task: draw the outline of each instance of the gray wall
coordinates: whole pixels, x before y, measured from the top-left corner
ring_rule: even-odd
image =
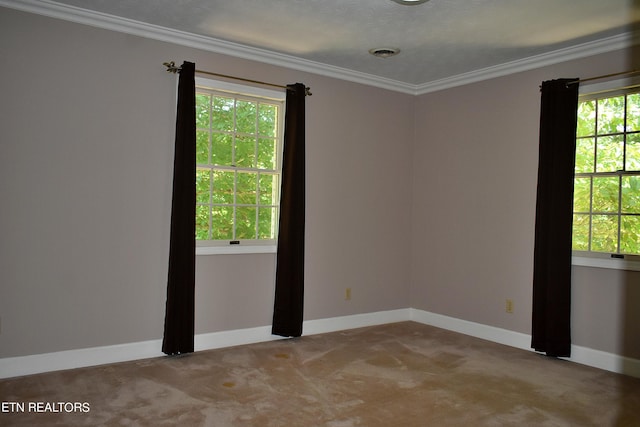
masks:
[[[313,96],[307,99],[307,168],[308,172],[306,298],[305,320],[409,307],[409,239],[410,211],[405,206],[411,199],[410,151],[413,134],[413,97],[365,86],[0,8],[0,59],[2,63],[0,118],[1,139],[0,146],[0,358],[155,339],[162,337],[167,270],[176,82],[176,76],[166,73],[161,62],[191,60],[201,69],[284,84],[300,81],[312,87]],[[273,305],[274,254],[197,257],[196,331],[202,333],[270,325]],[[346,287],[352,288],[352,301],[344,301]]]
[[[529,334],[531,330],[533,251],[538,155],[539,85],[542,81],[562,77],[588,77],[638,68],[638,52],[618,51],[420,96],[416,105],[416,132],[413,169],[414,195],[413,209],[414,235],[411,298],[413,307],[471,321]],[[640,359],[640,272],[633,272],[573,266],[572,330],[573,344]],[[505,299],[513,299],[514,314],[505,312]]]
[[[0,90],[4,98],[0,106],[0,358],[162,338],[168,250],[176,77],[165,72],[161,62],[191,60],[201,69],[280,83],[302,82],[312,87],[313,96],[307,99],[307,248],[305,314],[307,320],[411,307],[530,334],[531,286],[540,80],[626,69],[626,53],[611,54],[416,97],[357,84],[0,8],[0,60],[3,66]],[[203,333],[268,325],[272,315],[274,254],[198,256],[196,286],[196,332]],[[576,267],[574,310],[576,344],[640,358],[637,337],[639,274]],[[515,300],[515,314],[504,314],[504,298]],[[343,301],[346,287],[352,288],[352,301]]]

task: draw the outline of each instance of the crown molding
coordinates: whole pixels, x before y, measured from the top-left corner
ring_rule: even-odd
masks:
[[[419,95],[432,92],[512,74],[572,60],[583,58],[626,48],[640,43],[640,32],[630,32],[561,49],[502,64],[425,83],[416,87],[415,95]]]
[[[304,59],[288,55],[204,36],[194,34],[133,20],[62,4],[47,0],[0,0],[0,6],[95,27],[142,37],[245,59],[367,85],[413,95],[419,95],[516,73],[624,48],[640,43],[640,33],[628,33],[570,47],[531,57],[420,84],[412,84]]]
[[[60,4],[49,0],[0,0],[0,6],[35,14],[59,19],[90,26],[175,44],[221,54],[311,73],[410,94],[415,94],[416,85],[408,84],[398,81],[330,65],[303,59],[288,55],[226,41],[185,32],[142,22],[67,5]]]

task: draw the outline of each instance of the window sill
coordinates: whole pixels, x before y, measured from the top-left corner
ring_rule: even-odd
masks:
[[[216,255],[237,254],[253,254],[276,253],[277,247],[274,245],[231,245],[227,246],[196,246],[196,256]]]
[[[640,261],[599,257],[575,256],[572,256],[572,265],[590,267],[611,269],[633,271],[640,271]]]

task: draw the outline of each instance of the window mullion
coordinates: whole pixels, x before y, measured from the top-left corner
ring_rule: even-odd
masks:
[[[259,186],[260,178],[260,174],[259,170],[256,174],[255,190],[255,233],[256,239],[259,239],[260,235],[259,234],[259,230],[260,226],[259,221]]]
[[[589,198],[589,243],[588,248],[591,253],[591,242],[593,239],[593,180],[594,176],[592,175],[589,181],[590,188],[589,193],[590,197]],[[596,166],[596,165],[594,161],[593,165],[594,171]],[[595,159],[595,152],[594,157]]]
[[[627,95],[624,96],[623,111],[623,132],[622,136],[623,140],[623,153],[622,170],[619,171],[618,194],[618,218],[617,253],[621,253],[622,219],[622,182],[623,174],[626,169],[626,142],[627,120]]]
[[[622,215],[622,174],[619,174],[618,185],[618,202],[617,221],[618,225],[617,230],[617,253],[621,253],[621,237]]]
[[[596,99],[594,103],[595,108],[594,125],[593,131],[594,131],[593,161],[593,165],[592,174],[590,180],[590,190],[589,213],[589,228],[588,249],[591,253],[592,249],[592,244],[594,236],[593,233],[593,210],[594,188],[594,180],[597,169],[598,138],[598,114],[599,104]]]
[[[232,240],[236,240],[237,232],[237,186],[238,172],[234,170],[233,174],[234,178],[233,183],[234,183],[233,192],[233,198],[232,219],[233,223],[232,224]]]
[[[237,240],[237,186],[238,176],[236,155],[237,135],[237,97],[234,97],[233,108],[233,121],[232,144],[232,163],[234,180],[233,193],[232,225],[232,240]]]
[[[628,122],[628,117],[627,112],[628,108],[628,95],[625,95],[624,109],[623,128],[623,166],[621,170],[626,171],[626,166],[627,144],[627,131],[629,130],[627,126]]]
[[[213,239],[213,202],[214,180],[214,171],[211,167],[208,169],[209,177],[209,195],[208,200],[209,198],[208,209],[208,234],[207,232],[208,239]]]
[[[208,214],[208,230],[207,235],[209,240],[213,238],[213,201],[214,181],[213,156],[213,113],[214,109],[213,105],[215,96],[211,94],[208,98],[208,155],[207,157],[208,161],[209,187],[208,208],[207,206]]]
[[[256,170],[255,193],[255,224],[254,233],[255,239],[259,239],[259,187],[260,171],[258,167],[259,147],[259,128],[260,102],[256,102],[255,126],[254,145],[254,163],[253,165]]]

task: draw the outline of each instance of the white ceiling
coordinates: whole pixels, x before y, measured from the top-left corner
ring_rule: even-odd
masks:
[[[107,22],[113,27],[121,24],[125,31],[136,27],[152,33],[171,35],[187,44],[205,45],[212,50],[285,65],[327,74],[339,74],[412,90],[465,76],[481,75],[501,68],[519,70],[534,58],[551,62],[623,47],[637,42],[640,25],[640,0],[432,0],[420,5],[406,6],[387,0],[59,0],[55,2],[38,0],[0,0],[1,5],[98,25]],[[369,49],[379,47],[400,48],[401,54],[388,58],[377,58],[368,53]]]

